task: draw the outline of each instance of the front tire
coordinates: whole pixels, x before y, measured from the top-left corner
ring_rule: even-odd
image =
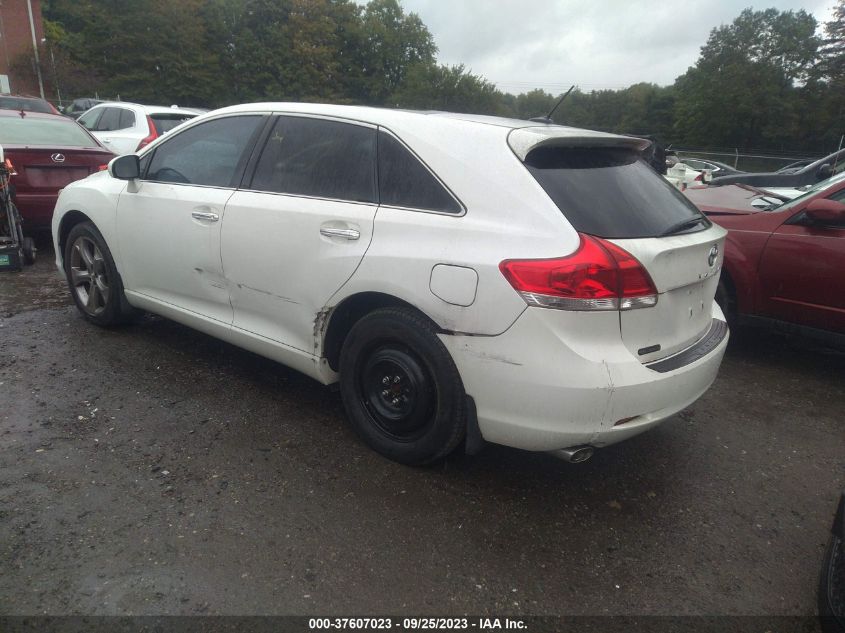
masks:
[[[128,309],[121,280],[106,242],[94,224],[90,222],[84,222],[73,226],[67,238],[64,256],[65,273],[71,294],[78,309],[87,320],[97,325],[106,327],[126,322],[133,316],[134,310]]]
[[[383,308],[368,314],[355,324],[344,341],[340,359],[340,376],[341,396],[351,424],[362,439],[373,449],[392,460],[409,465],[420,465],[437,461],[452,452],[462,441],[466,428],[466,397],[460,376],[451,357],[429,321],[409,308]]]

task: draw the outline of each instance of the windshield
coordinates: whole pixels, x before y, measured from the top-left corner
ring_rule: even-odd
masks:
[[[0,96],[0,109],[7,109],[28,111],[44,113],[53,113],[53,111],[48,103],[37,99],[33,99],[16,97],[4,97]]]
[[[805,192],[799,196],[779,206],[768,209],[771,211],[780,211],[789,209],[799,205],[807,198],[833,185],[845,180],[845,172],[840,173],[806,188]]]
[[[90,136],[75,122],[69,119],[58,117],[54,119],[36,118],[3,117],[0,121],[0,144],[32,146],[98,148],[97,142]]]

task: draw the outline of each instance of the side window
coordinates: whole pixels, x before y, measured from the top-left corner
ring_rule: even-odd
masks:
[[[113,131],[119,129],[119,124],[121,108],[107,107],[104,111],[98,122],[97,121],[96,131]]]
[[[263,118],[257,115],[227,117],[206,122],[177,134],[157,148],[150,162],[145,179],[162,182],[225,187],[236,187],[235,178],[247,148],[251,146],[252,137]]]
[[[83,114],[77,121],[84,127],[89,130],[94,130],[98,120],[103,112],[104,108],[93,110],[91,110]]]
[[[459,214],[462,210],[456,201],[419,160],[394,137],[381,131],[378,135],[378,154],[380,203],[386,205]]]
[[[375,169],[375,129],[354,124],[311,118],[280,116],[271,132],[257,164],[250,188],[256,190],[362,202],[376,202]]]
[[[120,114],[119,118],[118,129],[122,130],[134,127],[135,123],[135,114],[133,111],[126,109],[120,109]]]

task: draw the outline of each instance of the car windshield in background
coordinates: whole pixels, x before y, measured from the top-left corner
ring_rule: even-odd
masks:
[[[54,119],[34,118],[3,117],[0,121],[0,144],[31,146],[74,147],[95,148],[99,147],[95,140],[91,137],[77,124],[71,120],[58,117]]]
[[[774,211],[783,211],[798,206],[806,201],[808,197],[815,195],[820,191],[825,189],[845,180],[845,170],[829,178],[819,182],[805,189],[804,193],[784,203],[769,210]]]
[[[658,175],[633,151],[620,149],[599,149],[541,147],[529,152],[524,164],[577,231],[604,238],[634,238],[662,236],[677,226],[699,231],[711,225],[698,209],[679,192]]]
[[[47,102],[36,99],[21,98],[17,97],[0,96],[0,109],[20,110],[27,111],[45,113],[53,113],[53,111]]]
[[[172,113],[174,114],[153,114],[149,116],[151,118],[158,134],[162,135],[170,131],[182,123],[195,117],[194,116],[180,113],[180,114]]]

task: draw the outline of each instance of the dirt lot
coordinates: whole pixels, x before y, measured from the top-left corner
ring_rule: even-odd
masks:
[[[388,462],[361,445],[346,426],[338,394],[292,371],[166,320],[149,317],[136,326],[104,331],[85,323],[69,305],[44,251],[38,266],[20,275],[0,275],[0,613],[9,614],[590,614],[814,614],[819,566],[838,491],[845,487],[845,356],[764,333],[744,332],[735,335],[717,383],[697,404],[654,431],[599,453],[584,465],[570,465],[542,455],[494,447],[473,458],[457,456],[432,469],[414,469]]]

